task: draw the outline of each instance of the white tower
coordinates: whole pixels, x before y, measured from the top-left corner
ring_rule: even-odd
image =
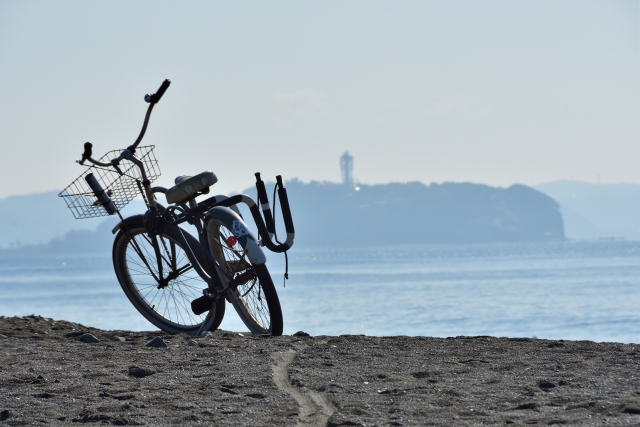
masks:
[[[347,186],[353,187],[354,183],[353,176],[353,157],[346,151],[340,158],[340,163],[342,178],[342,183]]]

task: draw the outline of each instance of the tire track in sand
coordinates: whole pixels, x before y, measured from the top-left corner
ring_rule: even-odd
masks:
[[[325,399],[323,395],[315,391],[311,391],[307,394],[292,385],[288,373],[287,369],[298,353],[294,350],[288,350],[283,352],[273,353],[271,356],[275,363],[272,367],[274,378],[274,382],[279,389],[287,393],[296,400],[300,408],[298,420],[298,425],[305,426],[322,427],[326,426],[328,420],[335,410],[331,404]]]

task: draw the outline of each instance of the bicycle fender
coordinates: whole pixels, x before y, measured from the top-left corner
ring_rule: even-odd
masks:
[[[143,226],[143,215],[135,215],[126,218],[125,217],[123,221],[117,223],[117,224],[112,230],[112,234],[116,234],[117,232],[123,228],[124,224],[127,228],[140,225],[141,226]]]
[[[267,260],[266,256],[257,242],[256,238],[246,225],[240,216],[231,209],[218,206],[210,209],[207,213],[205,217],[207,223],[209,218],[214,218],[221,222],[225,227],[231,231],[236,238],[238,242],[246,252],[249,260],[255,264],[264,264]]]

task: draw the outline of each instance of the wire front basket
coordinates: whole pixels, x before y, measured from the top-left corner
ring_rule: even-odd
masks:
[[[142,176],[139,167],[127,160],[122,160],[119,165],[123,174],[121,175],[113,168],[97,166],[91,166],[59,194],[65,201],[76,219],[90,218],[110,215],[99,201],[85,179],[86,174],[92,173],[107,193],[119,211],[136,197],[143,193]],[[136,148],[136,155],[143,163],[148,178],[151,183],[161,175],[158,163],[153,153],[154,145]],[[102,162],[108,162],[112,159],[118,157],[123,150],[114,150],[107,153],[98,160]]]

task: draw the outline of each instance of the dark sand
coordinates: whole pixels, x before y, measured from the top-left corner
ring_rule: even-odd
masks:
[[[431,338],[409,337],[324,336],[312,337],[291,336],[270,338],[220,331],[212,337],[196,338],[198,347],[188,346],[189,337],[151,332],[103,331],[63,321],[35,317],[0,318],[0,425],[52,424],[179,425],[282,425],[349,426],[557,424],[578,425],[640,425],[640,345],[483,337]],[[160,335],[168,344],[168,348],[144,348],[146,341]],[[82,343],[77,337],[87,331],[101,341],[93,344]],[[114,336],[126,337],[125,343],[110,340]]]

